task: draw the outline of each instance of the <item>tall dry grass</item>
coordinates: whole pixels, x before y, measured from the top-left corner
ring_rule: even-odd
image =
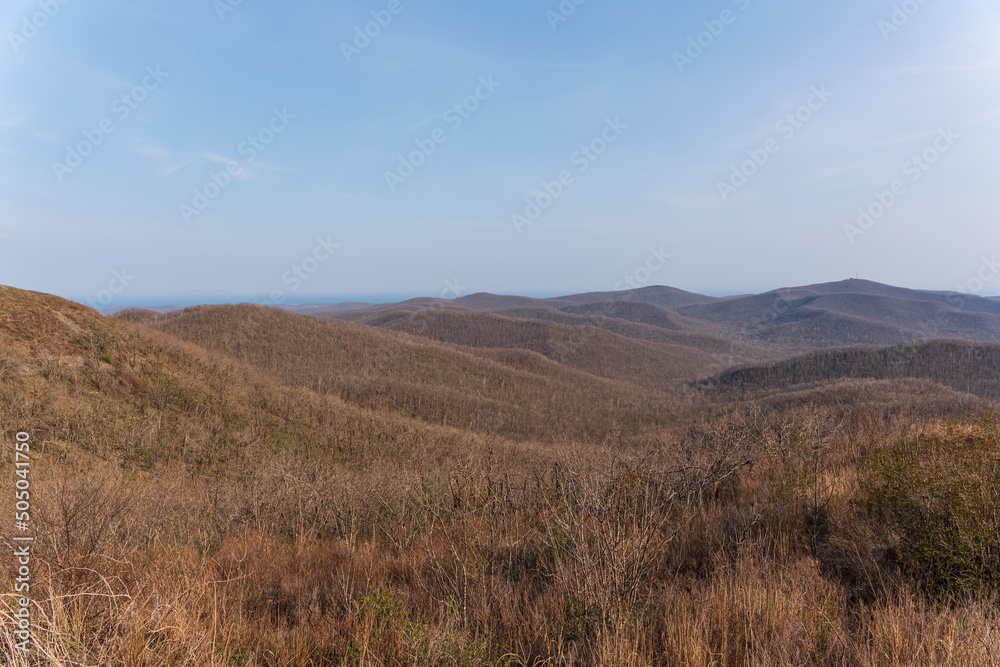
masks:
[[[934,602],[878,553],[891,539],[859,505],[857,454],[816,414],[776,422],[754,411],[693,429],[686,441],[652,450],[610,451],[601,445],[503,446],[484,450],[442,469],[418,471],[385,455],[370,471],[313,477],[285,469],[260,486],[234,478],[198,479],[177,471],[137,481],[129,472],[88,471],[79,482],[40,478],[37,494],[68,506],[46,502],[37,553],[39,579],[34,589],[41,654],[52,664],[239,665],[489,664],[692,665],[994,665],[1000,648],[997,606],[983,597]],[[71,510],[82,496],[105,509],[83,521]],[[129,512],[115,514],[105,497],[129,498]]]

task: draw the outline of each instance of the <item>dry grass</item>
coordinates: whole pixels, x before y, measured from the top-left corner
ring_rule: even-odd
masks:
[[[311,389],[383,413],[394,413],[432,423],[523,440],[599,440],[614,434],[630,435],[671,423],[675,407],[665,382],[661,392],[651,392],[629,383],[606,379],[551,360],[536,352],[522,351],[513,363],[504,358],[404,334],[351,323],[329,321],[258,306],[244,305],[193,308],[156,318],[153,322],[161,331],[241,360],[289,385]],[[570,345],[563,350],[564,355],[577,354]]]
[[[5,443],[21,428],[33,433],[33,513],[38,534],[33,563],[32,607],[37,645],[29,663],[10,644],[14,596],[0,595],[0,655],[10,665],[286,666],[315,665],[827,665],[834,666],[997,665],[1000,661],[1000,607],[986,595],[933,601],[891,558],[895,535],[867,511],[861,477],[870,458],[923,431],[932,439],[967,437],[969,403],[952,406],[966,426],[940,427],[931,418],[955,397],[947,393],[910,400],[891,383],[844,386],[779,404],[710,403],[688,396],[683,420],[644,417],[626,386],[569,374],[547,377],[552,361],[542,358],[535,370],[501,376],[524,395],[574,380],[583,386],[560,388],[571,400],[519,415],[523,428],[491,433],[448,427],[408,415],[401,393],[390,393],[373,409],[282,375],[305,367],[310,350],[275,378],[265,367],[290,349],[251,365],[133,323],[104,319],[23,293],[0,292],[6,309],[19,309],[49,328],[32,350],[27,332],[0,324],[0,409]],[[428,387],[483,375],[483,361],[447,347],[398,339],[397,358],[427,353],[399,373],[428,371],[424,363],[449,363],[448,373],[423,379]],[[621,406],[575,405],[573,438],[548,417],[574,401],[594,400],[595,387],[621,393]],[[379,355],[362,347],[339,371],[347,384]],[[584,428],[587,412],[630,426],[627,434]],[[376,351],[398,336],[387,331],[367,341]],[[9,544],[11,526],[0,522],[0,539]]]

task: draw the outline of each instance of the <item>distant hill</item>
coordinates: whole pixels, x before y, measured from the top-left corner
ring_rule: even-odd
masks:
[[[951,293],[944,291],[928,291],[897,287],[861,279],[848,279],[840,281],[790,288],[785,291],[797,292],[804,296],[815,295],[854,294],[923,300],[936,298],[944,302]]]
[[[149,322],[157,319],[164,313],[173,311],[160,311],[136,307],[117,310],[112,314],[118,319],[133,322]]]
[[[326,315],[363,310],[372,306],[372,303],[352,302],[329,304],[304,304],[300,305],[288,304],[275,306],[283,309],[303,314]],[[141,310],[162,314],[181,310],[189,306],[167,305],[160,306],[100,308],[96,309],[103,315],[117,315],[127,311]]]
[[[636,340],[692,347],[701,352],[724,355],[734,361],[753,359],[765,360],[827,347],[850,345],[889,345],[922,340],[953,338],[984,342],[1000,342],[1000,297],[986,298],[949,292],[905,289],[865,280],[848,280],[775,290],[761,294],[713,297],[664,286],[653,286],[613,292],[596,292],[544,298],[478,293],[454,299],[421,297],[397,303],[370,304],[366,303],[318,304],[282,307],[292,312],[422,333],[405,324],[407,318],[423,311],[452,310],[498,314],[509,317],[575,326],[592,326]],[[445,337],[438,333],[435,338],[455,342],[453,333]],[[173,307],[156,308],[165,312]]]
[[[375,304],[360,302],[345,302],[333,304],[314,304],[292,305],[283,305],[277,306],[288,311],[302,314],[319,315],[359,311],[367,309]]]
[[[574,332],[564,340],[547,342],[544,327],[536,326],[536,335],[526,323],[511,322],[513,334],[526,344],[522,355],[510,358],[415,336],[391,328],[409,329],[398,314],[386,313],[385,329],[301,315],[274,308],[246,304],[238,306],[203,306],[170,313],[148,322],[160,331],[246,362],[287,384],[334,395],[364,408],[391,412],[432,423],[520,439],[578,438],[598,441],[614,429],[633,434],[668,423],[673,409],[669,395],[597,375],[609,363],[620,364],[619,376],[636,366],[646,380],[660,378],[665,392],[668,377],[676,379],[692,372],[699,360],[682,353],[672,360],[657,348],[629,347],[629,339],[615,338],[624,353],[606,358],[593,353],[596,334]],[[423,319],[429,328],[445,322],[458,335],[508,335],[497,323],[508,319],[482,320],[482,315],[460,310],[454,319]],[[546,358],[545,351],[561,361]]]
[[[185,306],[171,305],[157,305],[145,307],[123,307],[101,308],[95,309],[103,315],[116,315],[127,310],[142,310],[154,313],[166,313],[181,309]]]
[[[527,307],[539,305],[549,305],[551,299],[540,299],[528,297],[503,295],[496,295],[488,293],[478,293],[448,300],[437,300],[439,305],[443,303],[452,306],[456,306],[472,310],[494,310],[515,307]]]
[[[592,326],[636,340],[695,348],[699,352],[725,356],[731,364],[749,360],[769,360],[817,349],[850,345],[889,345],[932,339],[951,338],[982,342],[1000,342],[1000,300],[955,293],[913,290],[862,280],[843,281],[782,289],[761,294],[715,298],[657,285],[633,290],[572,295],[547,299],[479,294],[452,300],[416,299],[396,304],[382,304],[363,310],[326,316],[423,335],[431,329],[410,326],[408,319],[423,311],[486,312],[514,318],[575,326]],[[436,327],[432,338],[470,345],[464,334]],[[503,346],[525,347],[519,342]],[[466,317],[464,327],[472,326]]]
[[[480,293],[449,299],[422,297],[396,303],[370,305],[371,311],[393,310],[414,310],[426,308],[455,307],[479,311],[498,311],[516,308],[542,308],[561,309],[606,302],[650,304],[670,309],[686,305],[708,303],[718,300],[713,297],[692,293],[666,286],[649,286],[637,289],[611,292],[595,292],[548,298],[537,298],[520,296]]]
[[[717,298],[689,292],[675,288],[657,285],[633,289],[610,292],[600,292],[586,293],[553,298],[546,300],[549,304],[558,307],[563,307],[567,304],[579,305],[606,302],[643,303],[652,304],[666,308],[671,309],[689,305],[715,302]]]
[[[565,307],[559,310],[566,313],[582,315],[596,315],[604,317],[615,318],[677,331],[685,329],[683,318],[677,314],[663,307],[648,302],[604,301]]]
[[[677,308],[677,312],[690,318],[718,324],[722,333],[793,350],[801,350],[849,344],[884,345],[931,338],[958,338],[988,342],[1000,341],[1000,302],[975,296],[903,289],[860,280],[778,290],[766,293]]]
[[[975,344],[963,341],[940,340],[930,342],[882,347],[856,347],[824,350],[769,364],[730,369],[700,382],[699,386],[728,392],[757,393],[784,391],[803,385],[812,385],[845,379],[913,379],[928,380],[962,392],[1000,403],[1000,345]]]
[[[593,326],[634,339],[693,347],[702,351],[717,354],[735,354],[734,350],[736,346],[733,341],[713,336],[707,332],[712,329],[712,325],[678,315],[670,316],[666,327],[650,323],[638,322],[628,318],[608,316],[609,311],[599,307],[585,315],[581,311],[569,312],[570,307],[559,310],[543,307],[513,308],[494,311],[496,314],[510,317],[551,322],[572,326]]]
[[[700,349],[668,343],[656,343],[632,338],[592,326],[580,326],[452,308],[418,312],[392,311],[368,319],[367,324],[472,348],[513,349],[530,350],[559,363],[598,376],[632,383],[657,391],[663,391],[676,381],[695,376],[705,369],[720,367],[720,361]],[[672,314],[662,311],[667,318]]]

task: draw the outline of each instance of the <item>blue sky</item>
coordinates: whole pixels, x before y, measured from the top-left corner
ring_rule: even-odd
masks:
[[[980,267],[1000,253],[1000,7],[986,0],[794,2],[787,0],[644,1],[554,0],[485,3],[385,0],[346,3],[185,0],[35,0],[7,2],[0,19],[0,282],[102,305],[247,299],[295,302],[413,295],[450,296],[475,292],[550,294],[619,288],[626,277],[634,284],[665,284],[711,294],[740,293],[854,277],[913,287],[1000,293],[1000,278],[975,282]]]

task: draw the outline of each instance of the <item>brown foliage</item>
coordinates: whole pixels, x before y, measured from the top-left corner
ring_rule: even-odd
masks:
[[[280,317],[286,341],[260,341],[255,331],[273,315],[255,307],[183,317],[185,339],[203,336],[210,350],[134,322],[108,319],[26,293],[4,292],[12,321],[20,308],[48,332],[32,349],[24,325],[0,324],[0,410],[4,443],[22,428],[32,433],[32,499],[38,537],[33,564],[34,663],[60,665],[616,665],[995,665],[1000,657],[1000,613],[988,598],[964,597],[935,602],[891,559],[893,534],[869,512],[861,477],[867,462],[923,431],[934,434],[934,413],[949,410],[967,424],[976,404],[928,383],[917,392],[889,381],[823,386],[756,404],[736,397],[704,399],[692,391],[655,395],[561,366],[543,356],[513,349],[505,362],[493,361],[444,345],[354,325],[318,328]],[[29,665],[11,644],[12,595],[0,596],[0,654],[11,665]],[[492,430],[463,410],[494,408],[511,422]],[[414,409],[406,382],[427,402]],[[13,476],[9,456],[2,463],[10,489]],[[430,406],[443,401],[450,424]],[[11,538],[10,523],[0,523],[0,538]],[[537,410],[525,407],[556,392]]]

